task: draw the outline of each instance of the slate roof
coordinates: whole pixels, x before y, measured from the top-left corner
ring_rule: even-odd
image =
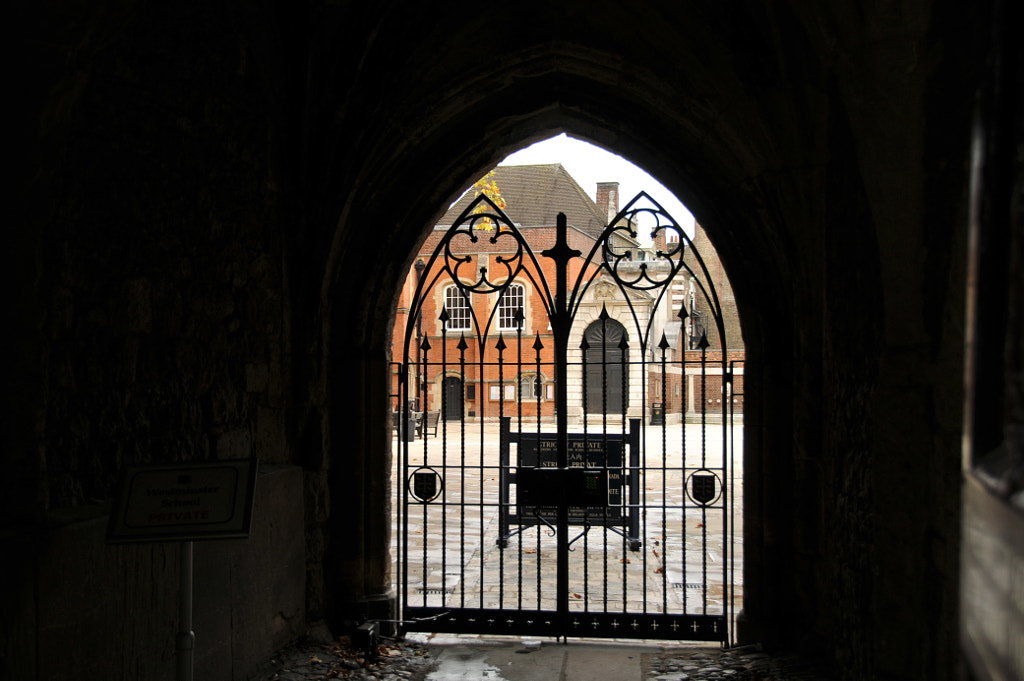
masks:
[[[577,183],[560,163],[541,165],[499,166],[494,169],[494,179],[506,204],[504,211],[518,227],[554,226],[558,212],[566,213],[568,225],[595,237],[599,236],[607,223],[607,217],[590,196]],[[451,225],[479,193],[471,188],[453,205],[439,221],[440,225]]]

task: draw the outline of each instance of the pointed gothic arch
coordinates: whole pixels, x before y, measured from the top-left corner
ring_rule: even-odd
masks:
[[[588,346],[585,352],[585,360],[587,369],[585,377],[585,394],[586,414],[625,414],[629,406],[629,370],[630,362],[627,330],[619,321],[609,318],[601,318],[590,323],[584,331],[584,338]]]

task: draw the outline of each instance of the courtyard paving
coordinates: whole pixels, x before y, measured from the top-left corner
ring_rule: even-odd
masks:
[[[639,516],[641,550],[632,551],[620,528],[570,526],[570,610],[582,612],[726,614],[726,580],[731,581],[731,616],[735,616],[742,602],[742,466],[742,427],[709,426],[703,433],[698,423],[647,427],[639,491],[644,510]],[[541,524],[521,529],[513,525],[506,549],[497,544],[504,532],[499,517],[499,453],[497,424],[467,424],[465,431],[451,423],[443,424],[437,435],[409,442],[408,474],[422,466],[438,473],[440,494],[432,503],[410,502],[405,573],[398,561],[402,534],[396,518],[393,530],[393,575],[406,578],[411,606],[554,610],[556,541],[553,529]],[[717,500],[705,509],[693,502],[688,478],[701,469],[718,475]],[[732,509],[723,508],[721,496],[722,478],[732,493]],[[723,473],[721,460],[733,452],[735,461]],[[395,461],[393,489],[399,490],[399,460]],[[588,427],[588,432],[599,437],[598,428]],[[727,524],[733,527],[731,539],[726,535]]]
[[[732,618],[742,604],[742,426],[729,430],[724,444],[721,426],[702,433],[698,424],[647,427],[643,484],[648,511],[641,524],[641,549],[634,553],[620,535],[602,527],[592,528],[574,542],[570,560],[571,607],[628,611],[724,614],[726,555],[731,574]],[[832,677],[806,658],[769,654],[756,645],[738,648],[698,642],[570,637],[564,645],[549,638],[411,632],[402,640],[382,639],[375,656],[353,647],[346,638],[332,638],[323,627],[306,639],[280,652],[253,681],[316,681],[335,678],[356,681],[525,681],[529,680],[586,681],[611,678],[636,681],[822,681]],[[417,605],[449,607],[553,608],[555,540],[546,526],[528,528],[510,538],[507,548],[499,549],[498,427],[494,424],[469,424],[466,435],[456,429],[409,443],[409,471],[427,465],[441,474],[445,488],[436,502],[410,505],[408,571],[411,600]],[[734,501],[731,511],[704,512],[685,499],[685,480],[695,469],[717,467],[730,450],[736,453],[727,479]],[[400,529],[396,518],[393,528],[393,575],[400,575],[399,554]],[[396,457],[392,489],[399,490],[399,461]],[[726,520],[735,528],[730,540],[726,532]]]

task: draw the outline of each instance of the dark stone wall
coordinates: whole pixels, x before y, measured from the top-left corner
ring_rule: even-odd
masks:
[[[33,533],[2,531],[0,535],[8,549],[5,590],[20,597],[5,601],[4,656],[1,667],[10,679],[81,679],[108,678],[150,681],[174,679],[181,580],[179,543],[104,545],[108,519],[96,506],[51,512],[46,528]],[[306,632],[304,544],[304,509],[301,503],[302,470],[292,466],[261,466],[249,539],[195,542],[193,562],[193,626],[196,636],[194,659],[197,678],[250,679],[271,653]]]
[[[1017,39],[1015,27],[1020,21],[1021,8],[1010,2],[996,3],[984,79],[977,100],[972,161],[967,307],[966,390],[961,566],[960,637],[963,656],[974,678],[1024,678],[1024,209],[1024,45]]]
[[[4,423],[4,475],[0,480],[0,533],[17,553],[16,576],[3,603],[3,664],[18,678],[172,678],[177,613],[177,544],[110,548],[103,543],[108,507],[121,469],[126,465],[257,458],[267,466],[297,462],[294,430],[288,265],[286,193],[278,179],[288,160],[275,150],[281,113],[265,99],[277,76],[266,67],[281,46],[266,33],[283,30],[266,7],[211,7],[203,3],[73,6],[64,2],[26,6],[21,43],[28,68],[24,88],[31,151],[10,272],[18,304],[12,307],[7,398],[12,418]],[[305,503],[305,479],[322,475],[314,466],[259,478],[253,535],[249,540],[202,544],[196,547],[197,670],[213,678],[247,678],[266,654],[306,631],[306,610],[317,610],[320,588],[311,588],[306,608],[306,511],[314,525],[324,501]]]
[[[387,73],[404,86],[391,89],[360,80],[337,110],[343,130],[338,156],[364,158],[357,168],[337,167],[346,221],[397,225],[377,233],[340,232],[335,252],[410,252],[423,232],[404,225],[428,225],[465,182],[520,142],[563,128],[625,154],[656,173],[692,207],[727,265],[741,306],[751,365],[747,391],[762,402],[746,414],[746,635],[781,646],[801,645],[835,659],[844,678],[953,676],[959,459],[963,228],[968,130],[967,103],[976,36],[968,30],[956,45],[946,40],[954,20],[971,27],[975,17],[927,3],[904,6],[898,14],[847,6],[737,4],[723,10],[678,5],[644,15],[620,6],[579,14],[564,6],[546,11],[543,23],[518,15],[504,19],[487,51],[475,50],[473,37],[487,30],[481,17],[448,21],[444,13],[419,35],[397,26],[364,53],[361,74]],[[365,278],[375,283],[355,318],[369,320],[388,311],[381,296],[397,278],[391,262],[361,262],[333,283],[339,292]],[[449,47],[441,54],[427,55],[438,33]],[[383,144],[389,130],[402,130],[402,138]],[[643,41],[620,40],[622,26]]]
[[[118,470],[125,464],[241,458],[301,466],[303,483],[275,501],[304,511],[305,545],[290,549],[303,564],[306,618],[326,618],[339,629],[370,611],[389,611],[388,347],[397,290],[427,229],[473,177],[529,141],[565,130],[629,157],[656,175],[694,211],[723,260],[741,310],[746,348],[744,637],[837,660],[841,678],[954,678],[965,191],[969,108],[983,6],[956,8],[928,0],[885,6],[793,0],[788,2],[518,5],[515,9],[398,3],[143,3],[83,8],[58,2],[27,8],[24,57],[36,66],[21,91],[30,122],[23,223],[12,236],[8,403],[0,516],[5,537],[36,561],[67,512],[102,517]],[[144,585],[165,580],[168,554],[152,548],[111,560],[95,535],[76,548],[76,561]],[[96,625],[147,607],[146,638],[165,628],[167,598],[128,590],[124,602],[99,599]],[[43,625],[33,605],[60,592],[41,580],[37,597],[16,589],[4,603],[20,616],[4,647],[11,651]],[[269,617],[271,599],[256,593],[256,611],[230,608],[260,635],[296,630]],[[112,670],[162,663],[167,650],[140,635],[137,659]],[[42,654],[20,653],[26,669],[40,677]]]
[[[283,426],[289,395],[288,377],[283,223],[267,142],[273,127],[262,104],[247,41],[183,5],[168,6],[142,5],[120,17],[76,17],[76,21],[93,21],[102,38],[67,21],[67,43],[58,46],[68,62],[53,87],[57,92],[75,91],[70,101],[51,97],[42,113],[40,137],[52,146],[42,181],[47,200],[32,217],[38,227],[35,339],[45,347],[42,406],[38,414],[45,482],[37,494],[43,508],[63,508],[101,501],[110,496],[114,473],[125,464],[239,458],[254,452],[267,462],[288,461]]]

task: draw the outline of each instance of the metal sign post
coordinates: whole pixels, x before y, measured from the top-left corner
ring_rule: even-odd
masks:
[[[186,464],[134,467],[125,470],[108,526],[107,543],[135,543],[180,541],[179,570],[180,587],[179,602],[179,630],[176,636],[176,681],[192,681],[195,638],[193,627],[193,541],[205,539],[249,538],[258,464],[256,459],[198,464]]]
[[[180,558],[179,632],[176,637],[177,667],[176,681],[193,681],[193,656],[195,637],[192,627],[193,576],[193,541],[181,542]]]

